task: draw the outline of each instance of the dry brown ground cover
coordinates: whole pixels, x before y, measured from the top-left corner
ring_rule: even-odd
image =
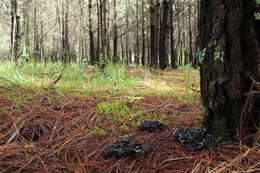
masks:
[[[172,129],[178,127],[198,127],[201,117],[201,112],[199,104],[190,102],[186,103],[173,98],[151,95],[142,95],[142,98],[134,101],[128,104],[131,107],[149,110],[153,115],[158,116],[164,115],[163,121],[167,122],[167,127],[164,131],[151,133],[138,131],[136,125],[127,119],[123,121],[115,122],[113,120],[100,118],[96,108],[97,104],[101,102],[120,99],[120,96],[100,98],[96,97],[76,96],[66,96],[62,99],[57,99],[58,93],[40,94],[33,90],[23,90],[11,88],[0,88],[0,172],[5,173],[19,172],[22,173],[42,172],[59,173],[67,172],[80,173],[112,172],[123,173],[127,172],[132,173],[157,173],[197,173],[212,172],[216,173],[235,172],[260,172],[260,152],[258,147],[248,148],[244,146],[232,143],[221,144],[211,149],[194,152],[190,152],[180,144],[177,140],[167,136]],[[102,154],[103,148],[105,144],[116,141],[119,135],[129,134],[127,133],[137,133],[135,140],[147,143],[151,150],[146,154],[118,159],[116,158],[105,158]],[[26,104],[19,105],[12,102],[10,98],[12,92],[18,98],[24,94],[34,96],[27,100]],[[107,133],[103,137],[89,132],[90,130],[97,126],[103,129]],[[118,127],[123,124],[130,128],[126,131],[120,130]],[[15,134],[15,138],[10,141],[10,137]],[[34,137],[33,141],[24,138]],[[135,115],[134,113],[128,117],[132,119]],[[19,130],[22,134],[15,133]]]

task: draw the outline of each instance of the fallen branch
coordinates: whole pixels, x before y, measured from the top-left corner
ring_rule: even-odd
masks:
[[[55,84],[57,84],[60,79],[61,79],[62,75],[61,73],[57,78],[51,81],[45,86],[44,85],[44,89],[49,90],[47,89],[53,88]]]
[[[8,82],[14,86],[18,88],[23,89],[23,88],[9,80],[3,77],[0,77],[0,79],[4,80],[4,81]]]
[[[191,88],[192,91],[200,93],[200,91],[193,88]]]
[[[34,73],[34,75],[54,75],[60,72],[44,72],[42,73]]]

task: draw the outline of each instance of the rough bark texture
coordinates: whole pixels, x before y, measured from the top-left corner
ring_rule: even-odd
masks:
[[[159,65],[160,69],[166,69],[168,64],[167,63],[168,56],[167,51],[167,44],[169,40],[169,18],[170,2],[167,0],[163,0],[162,9],[163,9],[163,13],[161,22],[160,35],[160,40],[159,57]]]
[[[114,63],[118,62],[119,58],[118,57],[117,50],[118,52],[118,33],[117,18],[117,9],[116,11],[117,5],[116,0],[113,1],[114,11],[114,23],[113,30],[114,34],[113,37],[113,61]]]
[[[177,55],[175,47],[174,29],[173,22],[173,6],[174,0],[170,0],[170,44],[171,60],[171,66],[173,69],[177,69],[178,68],[177,63]]]
[[[135,64],[139,65],[140,60],[139,57],[140,57],[139,52],[140,51],[139,44],[139,7],[138,0],[136,0],[136,43],[135,58]]]
[[[150,40],[151,58],[150,67],[153,68],[157,68],[158,64],[159,48],[159,42],[160,24],[160,1],[158,0],[151,0],[150,7],[150,19],[151,17],[150,26]]]
[[[201,88],[202,100],[206,110],[204,121],[206,126],[219,140],[225,137],[235,136],[238,127],[242,128],[248,132],[252,133],[256,129],[255,125],[259,126],[259,108],[259,97],[255,97],[254,101],[250,102],[251,108],[246,107],[247,94],[250,90],[252,85],[252,77],[259,82],[259,72],[258,67],[260,56],[260,52],[259,35],[260,29],[254,18],[255,7],[256,5],[254,0],[213,0],[215,1],[202,0],[200,10],[200,50],[205,50],[205,56],[200,58],[203,58],[201,69]]]
[[[11,61],[13,61],[18,57],[19,51],[19,46],[21,38],[20,31],[20,16],[17,15],[17,1],[15,0],[11,0],[11,47],[10,51],[11,57]]]
[[[142,56],[141,61],[143,67],[145,64],[145,25],[144,10],[144,0],[142,0],[142,6],[141,4],[142,8]]]
[[[94,33],[92,25],[92,0],[89,0],[89,48],[90,62],[92,65],[96,63],[96,56],[95,52],[94,39]]]

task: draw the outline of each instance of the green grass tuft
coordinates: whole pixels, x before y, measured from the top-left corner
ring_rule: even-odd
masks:
[[[97,105],[97,110],[100,115],[106,115],[104,116],[110,115],[112,116],[114,121],[119,122],[126,118],[131,113],[131,109],[126,105],[126,101],[124,100],[116,100],[118,101],[108,102],[102,102]]]
[[[96,126],[91,129],[89,131],[90,134],[95,135],[102,137],[106,137],[107,136],[107,132],[101,128]]]

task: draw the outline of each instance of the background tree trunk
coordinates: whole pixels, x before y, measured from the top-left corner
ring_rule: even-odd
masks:
[[[18,5],[16,0],[11,0],[11,46],[10,50],[11,58],[12,63],[19,55],[19,47],[21,38],[20,27],[20,16],[18,16],[17,11]]]
[[[145,24],[144,9],[144,0],[142,0],[142,6],[141,4],[142,8],[142,13],[141,11],[142,15],[141,13],[142,17],[142,23],[141,21],[142,25],[142,53],[141,62],[143,67],[145,64]]]
[[[92,25],[92,0],[89,0],[89,8],[88,6],[89,10],[89,48],[90,62],[92,65],[96,63],[95,47],[94,46],[94,33]]]
[[[150,20],[151,18],[150,25],[150,40],[151,58],[150,67],[153,68],[157,68],[158,64],[159,46],[159,42],[160,24],[160,0],[151,0],[150,3]]]
[[[139,6],[138,2],[140,1],[136,0],[136,41],[135,50],[136,48],[135,53],[135,64],[139,65],[139,60],[140,62],[139,56],[140,58],[139,52],[140,48],[139,50]]]
[[[40,59],[40,49],[39,36],[38,29],[37,14],[37,1],[35,1],[34,4],[34,12],[33,17],[34,15],[33,24],[33,39],[34,37],[33,42],[34,46],[33,47],[34,61],[39,61]]]
[[[113,34],[114,32],[113,41],[113,61],[114,63],[118,62],[118,53],[117,55],[118,47],[118,36],[117,21],[117,5],[116,0],[113,0],[114,10],[114,17],[113,21],[114,19]]]
[[[169,33],[169,14],[170,4],[169,0],[163,0],[162,8],[163,12],[161,23],[160,34],[160,40],[159,57],[159,65],[160,69],[166,69],[168,64],[167,65],[168,60],[167,62],[168,57],[167,50],[168,37]]]
[[[260,29],[258,24],[257,26],[254,18],[255,0],[217,0],[215,1],[201,0],[200,15],[200,50],[206,51],[201,68],[201,86],[202,102],[206,109],[206,113],[204,119],[205,127],[219,139],[226,137],[234,136],[239,128],[252,133],[256,129],[255,125],[259,126],[259,98],[246,105],[247,96],[253,84],[252,78],[259,81],[259,72],[256,68],[260,58],[260,48],[259,35]]]
[[[171,66],[173,69],[177,69],[178,68],[177,63],[177,55],[175,47],[174,29],[173,20],[173,8],[174,0],[170,0],[170,45],[171,61]]]

